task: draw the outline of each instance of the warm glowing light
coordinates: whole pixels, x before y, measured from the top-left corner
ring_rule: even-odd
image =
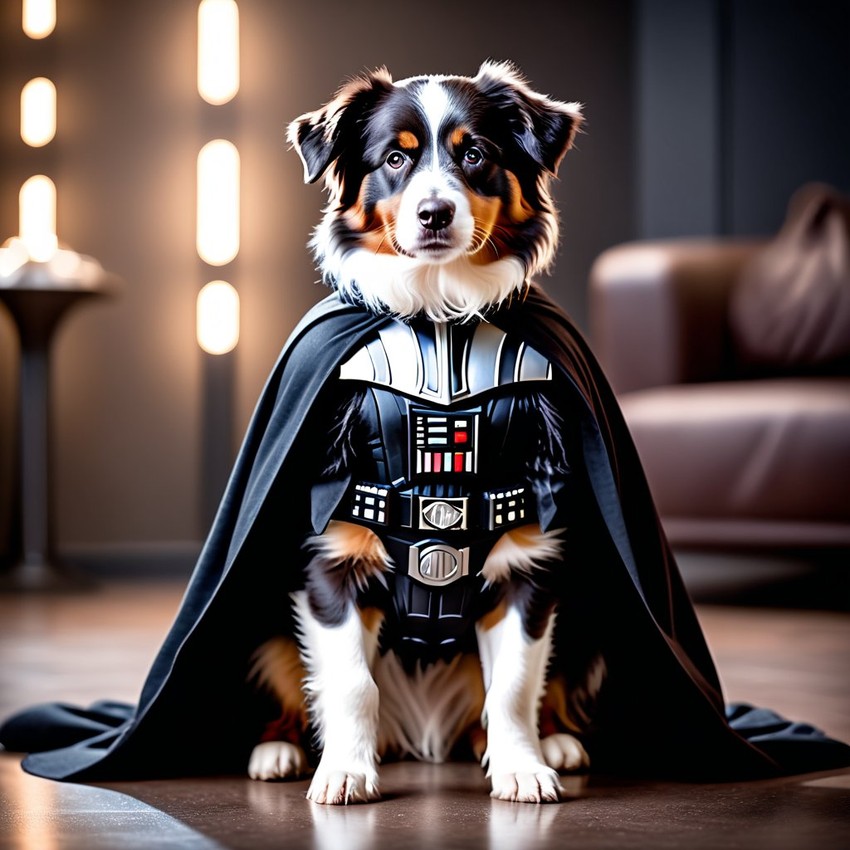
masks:
[[[31,259],[37,262],[47,262],[57,250],[58,245],[56,233],[56,189],[52,180],[42,174],[28,179],[21,188],[19,198],[19,235]]]
[[[55,0],[23,0],[22,11],[22,25],[24,33],[32,39],[41,39],[53,33],[56,23],[56,5]]]
[[[206,284],[199,293],[197,299],[196,330],[198,343],[203,350],[211,354],[223,354],[232,350],[238,342],[240,326],[240,302],[238,293],[232,285],[222,280],[218,280]]]
[[[240,82],[239,67],[239,12],[235,0],[202,0],[198,12],[198,90],[202,98],[213,105],[221,105],[231,100],[238,91]]]
[[[223,265],[234,259],[238,252],[240,239],[239,212],[240,180],[240,160],[238,151],[232,143],[219,139],[207,143],[198,154],[197,180],[197,251],[202,260],[212,265]]]
[[[42,76],[31,80],[24,86],[21,96],[21,137],[26,144],[35,147],[44,146],[54,138],[56,130],[56,88],[52,81]]]
[[[0,277],[10,277],[19,269],[27,263],[30,258],[25,245],[18,237],[12,237],[6,241],[0,249]]]

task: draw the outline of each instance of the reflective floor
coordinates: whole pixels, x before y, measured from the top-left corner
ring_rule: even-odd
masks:
[[[534,850],[538,848],[777,848],[846,848],[850,842],[850,771],[752,783],[701,785],[621,781],[606,777],[564,780],[570,797],[559,805],[534,806],[491,801],[481,769],[472,764],[434,766],[412,763],[388,765],[382,769],[382,802],[340,809],[315,805],[304,800],[307,783],[257,783],[241,777],[156,781],[89,786],[54,783],[23,774],[15,754],[0,754],[0,848],[13,850],[131,850],[152,848],[365,850],[369,848],[489,848],[493,850]],[[0,715],[44,699],[84,702],[104,696],[132,700],[179,603],[182,585],[152,584],[110,584],[93,593],[52,597],[0,595]],[[703,605],[698,609],[730,700],[745,699],[818,724],[837,737],[850,739],[850,615],[838,612]]]

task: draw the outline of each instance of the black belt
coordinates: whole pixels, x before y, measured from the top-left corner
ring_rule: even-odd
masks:
[[[524,483],[461,496],[435,496],[397,490],[388,485],[359,482],[352,486],[350,500],[339,517],[362,524],[434,533],[462,531],[494,531],[536,521],[536,511],[528,486]]]

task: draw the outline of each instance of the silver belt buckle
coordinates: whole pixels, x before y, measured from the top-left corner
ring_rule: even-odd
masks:
[[[469,548],[458,549],[442,543],[429,543],[428,541],[410,546],[408,575],[416,580],[432,586],[444,586],[452,583],[469,574]]]
[[[418,529],[423,530],[466,530],[468,526],[468,505],[469,499],[465,497],[435,497],[417,496],[419,510],[418,515]]]

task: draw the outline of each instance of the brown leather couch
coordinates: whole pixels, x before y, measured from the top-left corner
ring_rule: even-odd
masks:
[[[737,360],[730,333],[729,300],[744,267],[766,242],[719,240],[636,241],[604,251],[592,268],[590,287],[590,336],[595,350],[618,395],[642,460],[665,528],[674,546],[772,549],[850,546],[850,370],[785,374],[763,370],[757,375]]]

